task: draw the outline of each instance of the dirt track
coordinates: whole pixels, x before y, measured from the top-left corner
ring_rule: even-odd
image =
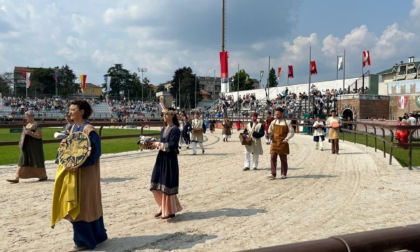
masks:
[[[268,180],[266,176],[269,172],[269,146],[264,145],[264,155],[260,157],[260,170],[243,172],[244,148],[239,144],[237,131],[228,143],[221,141],[221,132],[217,130],[215,134],[206,134],[205,154],[191,155],[191,150],[182,150],[179,156],[180,166],[180,200],[184,210],[174,219],[166,221],[152,218],[157,209],[152,194],[148,191],[151,172],[157,153],[153,151],[134,152],[121,154],[105,155],[101,159],[104,218],[110,239],[96,250],[115,251],[234,251],[325,238],[336,235],[418,223],[420,219],[420,172],[418,167],[411,171],[402,167],[394,160],[392,165],[388,165],[389,158],[384,158],[382,153],[363,146],[340,141],[340,155],[331,154],[330,145],[326,141],[324,151],[315,150],[311,137],[297,134],[291,141],[288,178],[284,180]],[[53,181],[56,166],[50,160],[47,165],[48,181],[22,180],[20,184],[10,185],[4,180],[13,176],[15,166],[0,166],[0,181],[4,181],[0,191],[0,204],[2,210],[0,214],[0,251],[16,250],[57,251],[67,250],[73,246],[71,225],[65,221],[59,222],[54,230],[49,227]]]

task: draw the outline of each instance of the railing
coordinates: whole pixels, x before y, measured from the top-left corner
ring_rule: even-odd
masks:
[[[305,252],[309,251],[314,252],[323,252],[327,251],[332,252],[362,252],[372,251],[379,252],[404,250],[405,251],[420,251],[420,224],[411,225],[384,229],[363,232],[336,236],[325,239],[296,243],[257,249],[246,251],[265,252]]]
[[[122,122],[117,122],[113,123],[109,122],[91,122],[93,126],[99,128],[98,133],[102,140],[107,139],[125,138],[136,137],[140,135],[149,135],[143,133],[145,126],[164,127],[164,121],[149,121],[147,122],[132,122],[128,123]],[[139,134],[135,134],[114,136],[101,136],[103,127],[108,126],[129,126],[134,125],[137,127],[141,126]],[[15,124],[0,125],[0,129],[3,128],[21,128],[25,125],[22,123],[13,123]],[[63,125],[63,123],[58,123],[39,123],[40,127],[57,127],[61,128]],[[13,141],[11,142],[0,142],[0,146],[18,145],[18,141]],[[43,138],[43,143],[57,143],[58,139],[44,140]]]
[[[420,143],[413,143],[413,136],[416,131],[420,130],[420,125],[406,126],[389,125],[382,123],[355,122],[345,121],[341,123],[348,125],[352,125],[352,129],[348,129],[348,127],[342,127],[342,131],[354,134],[354,143],[356,143],[356,135],[365,135],[365,145],[368,146],[368,140],[369,136],[374,137],[374,147],[376,153],[378,146],[378,140],[382,141],[384,158],[386,158],[386,148],[387,144],[390,148],[389,159],[389,164],[392,164],[393,151],[396,147],[408,150],[408,166],[409,170],[412,170],[412,152],[413,148],[420,148]],[[409,133],[408,138],[408,143],[404,144],[405,143],[395,142],[394,132],[397,130],[408,130]],[[345,134],[342,134],[342,140],[344,141]],[[364,130],[359,129],[363,128]]]

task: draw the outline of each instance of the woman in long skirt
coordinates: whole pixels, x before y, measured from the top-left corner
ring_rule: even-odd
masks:
[[[158,211],[155,215],[156,218],[166,219],[175,217],[176,213],[182,210],[179,200],[177,196],[178,192],[179,180],[178,151],[178,145],[180,136],[179,123],[176,114],[176,110],[171,108],[163,110],[164,119],[166,126],[162,129],[161,134],[160,142],[153,142],[151,147],[159,149],[152,175],[150,188],[159,207]]]

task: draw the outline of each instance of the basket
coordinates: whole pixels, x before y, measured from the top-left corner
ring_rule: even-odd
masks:
[[[247,133],[240,133],[239,136],[240,141],[242,145],[250,146],[252,144],[252,140]]]

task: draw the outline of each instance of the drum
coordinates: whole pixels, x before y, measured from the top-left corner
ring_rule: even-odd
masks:
[[[337,122],[333,122],[331,125],[331,127],[335,129],[339,128],[339,123]]]
[[[76,168],[83,164],[90,155],[91,151],[91,145],[89,137],[85,133],[81,132],[76,132],[71,134],[63,140],[58,149],[58,160],[60,164],[66,167]]]

